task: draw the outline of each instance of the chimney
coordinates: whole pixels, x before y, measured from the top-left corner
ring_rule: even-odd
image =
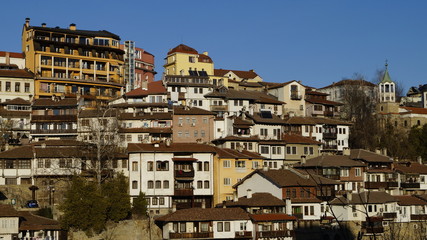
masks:
[[[292,205],[291,205],[292,203],[290,198],[289,197],[285,199],[285,213],[289,215],[292,215]]]
[[[387,156],[387,148],[383,148],[382,150],[382,154],[385,156]]]
[[[419,156],[418,155],[417,160],[419,164],[423,164],[423,161],[421,156]]]
[[[346,156],[350,156],[350,148],[346,148],[348,147],[344,148],[343,149],[343,155]]]
[[[237,191],[234,191],[233,194],[233,201],[236,202],[238,201]]]
[[[247,189],[247,199],[253,198],[252,197],[252,190],[251,189]]]
[[[206,51],[204,51],[203,54],[204,55],[208,56],[208,52]]]
[[[352,201],[352,193],[347,193],[346,197],[349,203],[350,202]]]
[[[204,209],[206,208],[206,204],[205,199],[202,199],[201,208]]]
[[[176,204],[174,201],[172,204],[172,212],[176,212]]]
[[[268,171],[269,169],[267,165],[264,165],[263,167],[263,171]]]
[[[254,69],[251,69],[248,71],[253,72],[254,72]]]
[[[375,153],[377,154],[381,154],[381,150],[379,149],[375,149]]]
[[[28,27],[30,26],[30,18],[26,18],[25,21],[25,26]]]
[[[41,25],[42,27],[46,27],[46,23],[42,23]]]
[[[301,155],[301,165],[305,165],[306,163],[306,156],[305,155]]]
[[[10,53],[8,52],[6,52],[5,57],[5,63],[8,65],[10,65]]]
[[[69,30],[76,30],[76,24],[72,23],[69,25]]]
[[[226,208],[226,202],[225,199],[222,203],[222,208]]]

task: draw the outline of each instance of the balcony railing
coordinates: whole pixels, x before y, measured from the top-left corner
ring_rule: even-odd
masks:
[[[336,139],[337,137],[337,133],[323,133],[323,138],[330,139]]]
[[[281,230],[277,231],[261,231],[256,233],[256,238],[272,238],[289,237],[293,237],[294,235],[294,231],[292,230]]]
[[[323,150],[337,150],[337,145],[323,145]]]
[[[191,239],[198,238],[213,238],[213,232],[194,232],[192,233],[169,233],[169,238],[172,239],[193,238]]]
[[[393,212],[394,213],[383,213],[383,219],[393,219],[397,218],[397,213]]]
[[[252,232],[250,231],[239,231],[235,232],[235,238],[252,238]]]
[[[385,188],[385,189],[398,187],[398,183],[396,182],[391,181],[387,182],[365,182],[365,188],[368,189],[374,189]]]
[[[31,119],[32,122],[37,121],[50,121],[75,122],[77,121],[77,115],[33,115],[32,114]]]
[[[194,171],[195,170],[176,170],[174,171],[175,175],[175,178],[193,178],[195,174]]]
[[[31,132],[29,133],[33,134],[61,134],[70,133],[77,134],[77,129],[37,129],[29,131]]]
[[[293,216],[294,216],[298,219],[303,219],[303,214],[301,213],[294,213]]]
[[[209,110],[214,111],[228,111],[228,106],[226,105],[211,105],[211,109]]]
[[[193,190],[194,189],[174,189],[174,195],[177,196],[192,196],[194,195]]]
[[[291,93],[291,100],[301,100],[302,99],[302,95],[297,93]]]
[[[411,221],[426,221],[427,219],[427,214],[411,214]]]
[[[420,188],[420,183],[414,182],[402,182],[401,185],[402,188]]]

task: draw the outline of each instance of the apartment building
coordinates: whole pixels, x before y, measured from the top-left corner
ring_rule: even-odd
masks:
[[[273,85],[268,88],[268,93],[274,96],[280,101],[287,103],[284,110],[284,114],[290,116],[306,116],[306,110],[305,112],[306,106],[305,98],[306,92],[306,86],[302,85],[300,81],[293,80],[288,82]]]
[[[3,102],[17,98],[21,98],[25,100],[31,100],[34,95],[34,75],[26,69],[19,69],[17,65],[13,64],[6,64],[0,63],[0,102]]]
[[[22,50],[25,56],[26,67],[35,74],[34,94],[36,98],[42,98],[56,96],[74,97],[78,95],[82,96],[85,107],[93,107],[99,102],[105,102],[114,98],[121,96],[125,85],[123,74],[123,56],[124,52],[120,47],[120,37],[112,33],[105,30],[97,31],[77,29],[76,24],[70,24],[69,28],[51,27],[47,27],[44,23],[40,26],[30,26],[30,18],[27,18],[22,30]]]
[[[213,130],[215,113],[195,107],[187,107],[175,106],[173,109],[173,142],[177,143],[181,142],[205,143],[209,143],[213,140],[214,136]]]

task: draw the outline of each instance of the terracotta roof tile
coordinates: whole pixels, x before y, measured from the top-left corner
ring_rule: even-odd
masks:
[[[318,157],[307,159],[305,164],[304,165],[300,165],[298,166],[304,168],[309,167],[354,167],[358,166],[362,167],[367,165],[359,161],[353,160],[348,156],[342,155],[323,155]]]
[[[185,143],[171,143],[169,147],[165,144],[158,144],[159,147],[154,146],[157,145],[157,144],[149,144],[136,143],[132,143],[128,144],[128,153],[137,152],[187,152],[192,153],[190,152],[199,153],[214,153],[216,149],[212,146],[203,144]]]
[[[249,214],[244,211],[243,209],[239,208],[191,208],[189,209],[185,209],[179,210],[156,219],[156,221],[165,222],[174,222],[181,221],[179,222],[185,221],[191,222],[196,221],[194,222],[201,221],[215,221],[238,220],[250,220]]]
[[[24,54],[23,53],[13,52],[0,51],[0,57],[5,57],[8,52],[10,54],[8,55],[12,58],[22,58],[22,59],[24,58]]]
[[[218,69],[214,69],[214,75],[216,76],[220,76],[229,77],[224,75],[231,71],[232,72],[240,78],[245,79],[252,79],[258,77],[256,76],[260,76],[257,73],[252,70],[247,71],[237,70]]]
[[[405,195],[394,195],[396,196],[392,196],[397,199],[399,205],[403,206],[420,205],[427,205],[427,201],[423,200],[422,199],[415,196]]]
[[[19,98],[16,98],[0,103],[0,105],[29,105],[27,106],[31,105],[30,101],[26,100],[23,99],[18,97]]]
[[[176,52],[184,53],[197,54],[198,54],[197,50],[195,50],[195,49],[183,44],[181,44],[172,49],[167,53],[168,55]]]
[[[350,152],[350,158],[357,160],[361,160],[367,162],[377,162],[392,163],[392,161],[389,157],[362,149],[352,149]]]
[[[220,158],[226,158],[245,159],[264,159],[264,157],[257,153],[244,150],[240,152],[236,150],[232,149],[224,148],[216,148],[216,152]]]
[[[20,78],[30,78],[30,79],[34,78],[34,75],[30,72],[26,70],[22,69],[14,69],[12,70],[0,70],[0,77]]]
[[[349,200],[343,196],[336,198],[330,202],[333,205],[343,205],[352,204],[356,205],[365,204],[381,204],[391,202],[397,202],[397,199],[385,192],[381,191],[366,191],[364,192],[351,194],[351,200]]]
[[[119,131],[119,133],[160,133],[171,134],[173,133],[172,128],[120,128]]]
[[[12,205],[0,204],[0,217],[19,217],[20,215],[18,211],[14,209]]]
[[[306,101],[314,104],[319,104],[331,106],[339,106],[343,105],[342,103],[331,101],[324,99],[312,98],[310,99],[306,99]]]
[[[30,26],[28,29],[32,29],[46,31],[62,33],[65,33],[75,35],[77,34],[80,35],[95,37],[108,37],[120,40],[120,37],[117,35],[105,30],[100,30],[96,31],[92,30],[82,30],[78,29],[74,30],[71,30],[67,28],[61,28],[57,27],[53,28],[49,27]]]
[[[142,97],[150,95],[163,95],[167,94],[167,90],[164,86],[162,81],[154,81],[156,82],[152,82],[148,83],[147,88],[147,89],[138,88],[126,93],[125,92],[125,96],[129,98]]]
[[[139,108],[158,107],[163,107],[165,108],[169,106],[168,103],[156,103],[138,102],[134,102],[132,103],[120,103],[111,105],[112,107],[123,108],[134,108],[132,107]]]
[[[402,115],[407,114],[427,114],[427,108],[423,108],[409,107],[405,107],[401,106],[400,108],[402,108],[408,111],[407,112],[403,112],[399,113]]]
[[[290,134],[284,134],[283,137],[283,141],[284,141],[289,144],[312,144],[319,145],[322,143],[308,137],[300,136],[302,135]]]
[[[345,79],[338,82],[332,84],[325,87],[319,89],[323,89],[338,86],[358,85],[363,86],[375,87],[378,86],[374,84],[365,80],[359,80]]]
[[[55,220],[35,215],[30,212],[23,211],[19,211],[20,215],[23,219],[20,222],[19,230],[21,231],[26,230],[31,230],[35,231],[40,230],[61,230],[61,227],[59,222]]]
[[[196,107],[192,107],[186,108],[182,106],[176,106],[173,108],[174,114],[175,115],[217,115],[213,112],[209,111]]]
[[[247,196],[238,198],[237,201],[226,201],[225,204],[228,207],[244,207],[242,208],[249,207],[283,207],[286,205],[284,201],[274,196],[270,193],[266,193],[260,192],[262,193],[253,193],[251,198],[247,198]],[[221,207],[223,207],[223,204],[220,204]]]
[[[274,214],[251,214],[250,216],[253,221],[258,222],[263,222],[280,221],[295,221],[298,219],[294,216],[291,216],[287,214],[282,213],[276,213]]]
[[[280,125],[284,125],[285,123],[283,119],[276,115],[272,113],[271,116],[273,117],[269,118],[264,118],[262,117],[260,112],[254,112],[253,116],[248,113],[245,113],[247,117],[248,118],[252,119],[255,123],[264,124]]]
[[[394,166],[395,170],[401,173],[408,173],[423,174],[427,174],[427,166],[423,164],[421,164],[417,162],[413,162],[407,161],[409,162],[395,162]]]
[[[5,151],[1,152],[0,153],[0,159],[30,159],[34,157],[32,147],[27,145],[26,146],[22,146]]]
[[[296,125],[313,125],[317,124],[310,118],[304,117],[289,117],[291,118],[287,118],[283,121],[287,124]]]
[[[150,113],[139,112],[134,115],[133,113],[121,113],[119,116],[119,120],[172,120],[172,113],[166,112],[152,112],[152,114]]]
[[[53,100],[50,98],[38,98],[40,99],[35,99],[32,106],[35,107],[45,107],[64,106],[73,106],[77,107],[77,99],[75,98],[68,98],[60,99],[57,101]]]

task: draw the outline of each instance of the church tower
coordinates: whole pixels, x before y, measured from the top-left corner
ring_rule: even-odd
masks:
[[[381,103],[390,102],[396,102],[396,93],[395,84],[391,79],[388,70],[388,64],[386,60],[385,66],[385,70],[380,83],[379,84],[379,100]]]

